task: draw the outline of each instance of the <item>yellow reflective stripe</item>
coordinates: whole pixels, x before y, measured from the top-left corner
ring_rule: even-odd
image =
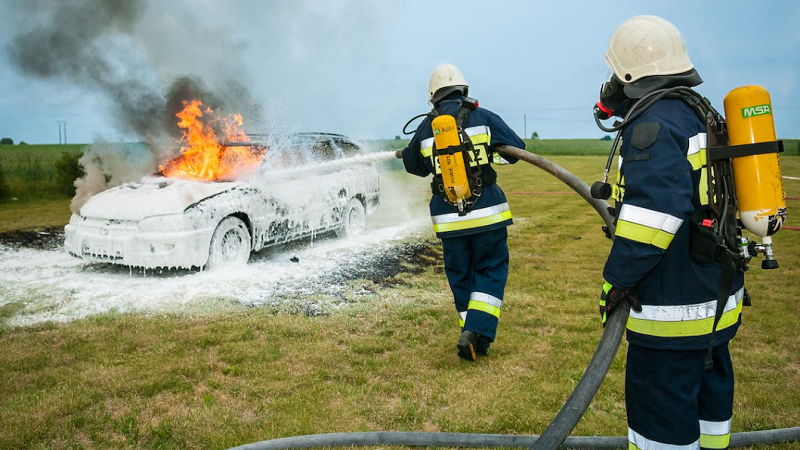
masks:
[[[611,198],[619,202],[623,201],[625,190],[625,183],[624,174],[622,177],[618,171],[616,176],[617,180],[617,183],[612,185],[612,194]]]
[[[488,146],[490,143],[490,138],[489,134],[484,132],[480,134],[470,135],[470,139],[473,144],[473,145],[484,144]]]
[[[440,223],[434,223],[434,231],[438,233],[447,232],[480,227],[502,222],[511,219],[512,215],[510,210],[507,210],[500,213],[488,216],[454,222]],[[470,217],[468,215],[463,217]]]
[[[459,312],[459,324],[462,329],[464,327],[467,314],[467,311],[463,311]]]
[[[732,421],[729,419],[725,421],[709,421],[701,420],[699,421],[700,429],[700,446],[706,448],[719,449],[723,449],[729,446],[731,426]]]
[[[707,165],[707,154],[706,149],[702,149],[697,153],[687,156],[687,161],[691,164],[693,171],[698,170]]]
[[[704,166],[701,170],[699,184],[698,188],[699,192],[699,199],[701,205],[709,205],[708,186],[708,169]]]
[[[725,449],[729,447],[730,438],[730,434],[722,435],[714,435],[700,434],[700,445],[702,448],[719,449]]]
[[[660,337],[678,337],[701,336],[711,333],[713,325],[714,317],[712,316],[702,319],[678,321],[663,321],[643,319],[634,317],[629,317],[627,324],[627,329],[638,333]],[[736,324],[743,307],[742,306],[743,302],[738,302],[735,308],[723,314],[717,327],[718,331]]]
[[[482,311],[487,313],[498,318],[500,317],[500,308],[491,304],[475,300],[471,300],[468,304],[468,309],[473,310]]]
[[[657,229],[626,221],[618,220],[615,236],[626,238],[634,241],[652,245],[662,249],[667,249],[674,237],[673,234]]]

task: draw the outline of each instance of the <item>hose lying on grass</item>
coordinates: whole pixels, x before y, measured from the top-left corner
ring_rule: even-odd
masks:
[[[444,447],[486,448],[495,447],[528,447],[534,450],[554,450],[559,447],[578,449],[612,449],[629,447],[627,437],[578,436],[568,437],[588,407],[597,392],[611,365],[619,347],[626,325],[630,307],[627,303],[623,303],[612,312],[594,354],[581,379],[562,408],[541,436],[497,435],[489,434],[404,432],[365,432],[321,434],[274,439],[235,447],[228,450],[282,450],[321,447],[377,446]],[[515,147],[501,145],[497,150],[502,154],[527,162],[551,174],[566,184],[583,197],[599,214],[608,228],[610,236],[614,235],[614,223],[606,201],[593,198],[588,185],[560,166],[540,156]],[[730,447],[738,447],[800,440],[800,427],[738,433],[731,434]]]

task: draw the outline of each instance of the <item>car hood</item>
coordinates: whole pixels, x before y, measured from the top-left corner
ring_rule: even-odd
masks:
[[[205,182],[157,177],[150,177],[138,182],[128,183],[107,190],[97,194],[89,199],[80,209],[80,216],[95,218],[138,221],[151,216],[182,213],[189,206],[203,199],[241,186],[241,182]]]

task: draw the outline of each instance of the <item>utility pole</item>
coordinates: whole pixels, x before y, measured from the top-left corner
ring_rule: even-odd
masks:
[[[67,134],[66,127],[67,123],[68,122],[59,120],[60,121],[56,121],[59,131],[59,144],[62,144],[62,127],[63,129],[63,144],[67,144]]]

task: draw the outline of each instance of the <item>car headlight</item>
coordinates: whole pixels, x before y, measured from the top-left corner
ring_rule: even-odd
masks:
[[[179,231],[183,229],[184,220],[183,219],[183,214],[172,214],[168,215],[163,215],[148,217],[140,221],[138,225],[138,231],[159,231],[168,232]]]

